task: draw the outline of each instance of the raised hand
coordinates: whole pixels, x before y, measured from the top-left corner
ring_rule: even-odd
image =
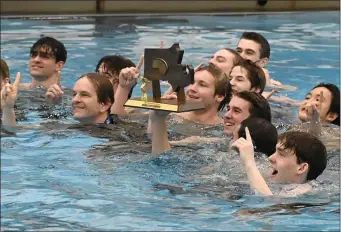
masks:
[[[306,108],[307,120],[309,121],[316,122],[320,122],[320,114],[323,101],[323,91],[321,91],[319,101],[314,102],[306,104]]]
[[[9,109],[14,108],[14,106],[18,92],[21,77],[21,73],[19,71],[16,76],[16,78],[13,84],[14,85],[12,85],[8,83],[5,85],[1,91],[1,107]]]
[[[268,100],[274,93],[278,93],[277,92],[276,90],[272,90],[271,92],[263,92],[263,94],[262,94],[265,99]]]
[[[62,96],[64,93],[61,88],[61,75],[60,71],[58,71],[57,76],[57,83],[50,86],[47,90],[45,96],[47,102],[52,104],[56,104],[61,101]]]
[[[232,148],[236,148],[239,152],[242,163],[245,165],[251,162],[255,163],[254,162],[254,148],[251,136],[249,131],[247,127],[245,127],[245,129],[246,139],[245,139],[242,137],[240,138],[232,144]]]
[[[129,90],[130,90],[132,86],[136,83],[139,76],[139,69],[134,67],[129,67],[131,68],[126,68],[122,69],[119,75],[119,85],[123,88],[129,88]]]

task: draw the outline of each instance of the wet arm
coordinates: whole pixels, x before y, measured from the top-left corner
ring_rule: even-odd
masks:
[[[115,99],[114,103],[111,108],[111,113],[113,114],[122,115],[126,114],[125,108],[124,105],[126,102],[127,101],[130,90],[129,88],[121,87],[120,84],[117,88],[114,98]]]
[[[167,115],[156,115],[156,113],[155,112],[151,112],[152,115],[150,120],[151,124],[152,136],[152,152],[153,154],[157,154],[165,151],[171,149],[170,145],[168,140],[167,127],[166,121]]]
[[[254,161],[250,161],[244,165],[245,171],[247,175],[251,188],[256,190],[256,192],[261,194],[262,195],[273,195],[271,191],[257,167],[255,162]]]

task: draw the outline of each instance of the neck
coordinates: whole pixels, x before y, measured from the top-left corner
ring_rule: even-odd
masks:
[[[222,118],[219,117],[216,108],[211,108],[202,110],[194,111],[193,111],[182,113],[179,115],[188,120],[202,124],[218,124],[223,122]]]
[[[97,124],[104,123],[107,118],[109,114],[106,112],[104,112],[94,117],[88,118],[84,118],[80,120],[79,121],[84,124]]]
[[[58,74],[54,73],[45,80],[41,81],[39,81],[34,78],[32,78],[32,82],[30,86],[32,88],[33,88],[40,85],[41,86],[47,89],[48,88],[52,85],[55,84],[57,84],[57,75]]]

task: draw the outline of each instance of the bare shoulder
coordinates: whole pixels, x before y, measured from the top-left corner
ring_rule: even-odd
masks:
[[[286,185],[279,194],[280,196],[287,197],[295,197],[309,192],[312,190],[312,186],[308,183],[304,183],[306,184],[294,184]]]
[[[19,86],[20,89],[30,89],[31,87],[31,83],[21,83]]]

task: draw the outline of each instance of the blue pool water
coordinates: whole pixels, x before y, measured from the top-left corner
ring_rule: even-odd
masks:
[[[248,193],[244,176],[239,176],[242,184],[234,189],[231,176],[225,176],[228,185],[213,183],[214,175],[207,176],[204,185],[196,190],[195,185],[201,179],[195,177],[196,169],[209,162],[212,151],[208,148],[201,148],[195,152],[179,154],[166,153],[160,157],[152,157],[148,153],[130,152],[99,159],[88,159],[85,154],[93,152],[95,146],[107,142],[105,138],[91,137],[77,130],[43,133],[35,129],[28,129],[12,137],[1,137],[1,229],[22,230],[147,230],[210,230],[331,231],[339,230],[339,163],[326,170],[322,183],[317,184],[318,193],[291,199],[264,198]],[[94,70],[98,60],[105,55],[117,53],[132,59],[136,64],[145,47],[157,47],[160,40],[164,40],[167,47],[178,41],[185,52],[183,62],[195,65],[207,60],[217,49],[226,47],[235,48],[242,31],[256,31],[264,35],[271,43],[271,55],[268,67],[271,77],[285,84],[297,86],[297,91],[281,91],[280,94],[299,100],[316,84],[323,81],[340,85],[339,12],[310,13],[306,12],[271,15],[199,16],[177,16],[93,17],[34,19],[1,19],[1,57],[9,63],[12,77],[19,71],[23,74],[22,82],[30,82],[28,70],[29,48],[42,34],[55,37],[64,43],[68,51],[68,58],[62,73],[62,84],[70,88],[80,75]],[[169,184],[195,190],[177,194],[166,189],[155,187],[159,184]],[[36,111],[26,115],[22,125],[43,120]],[[245,210],[264,210],[246,215]],[[66,118],[65,122],[73,122],[72,118]],[[140,94],[137,88],[133,95]]]

